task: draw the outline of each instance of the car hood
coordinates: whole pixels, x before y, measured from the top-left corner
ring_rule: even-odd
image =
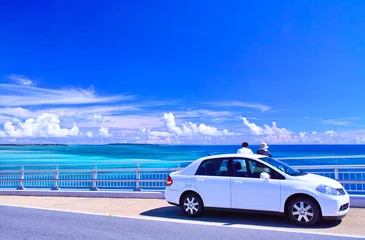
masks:
[[[308,174],[300,176],[297,177],[298,180],[305,182],[309,182],[318,183],[318,185],[322,184],[335,188],[343,188],[343,186],[337,181],[333,179],[326,177],[314,174],[308,173]]]

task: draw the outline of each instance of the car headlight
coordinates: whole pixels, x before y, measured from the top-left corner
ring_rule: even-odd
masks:
[[[342,195],[339,191],[334,188],[333,188],[329,186],[325,185],[321,184],[323,185],[318,185],[316,188],[317,191],[328,195],[338,196]]]

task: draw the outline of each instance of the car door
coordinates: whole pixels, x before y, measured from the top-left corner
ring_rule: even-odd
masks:
[[[206,207],[230,208],[231,202],[231,177],[230,177],[232,170],[229,166],[230,166],[228,159],[211,159],[203,161],[197,171],[194,177],[195,187],[197,191],[200,195]]]
[[[265,211],[280,211],[281,192],[281,182],[284,177],[263,163],[250,159],[233,159],[232,163],[233,165],[233,174],[231,178],[231,190],[232,208],[239,209],[245,209]],[[260,178],[261,172],[266,172],[271,175],[269,180]]]

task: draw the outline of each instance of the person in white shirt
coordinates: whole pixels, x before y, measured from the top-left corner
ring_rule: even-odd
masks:
[[[247,142],[243,142],[242,144],[242,148],[238,149],[237,154],[253,154],[252,150],[247,147],[249,146]]]

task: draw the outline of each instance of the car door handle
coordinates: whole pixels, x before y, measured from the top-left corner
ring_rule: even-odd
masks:
[[[203,182],[205,180],[203,179],[197,179],[197,181]]]
[[[242,181],[233,181],[233,183],[238,184],[242,184]]]

